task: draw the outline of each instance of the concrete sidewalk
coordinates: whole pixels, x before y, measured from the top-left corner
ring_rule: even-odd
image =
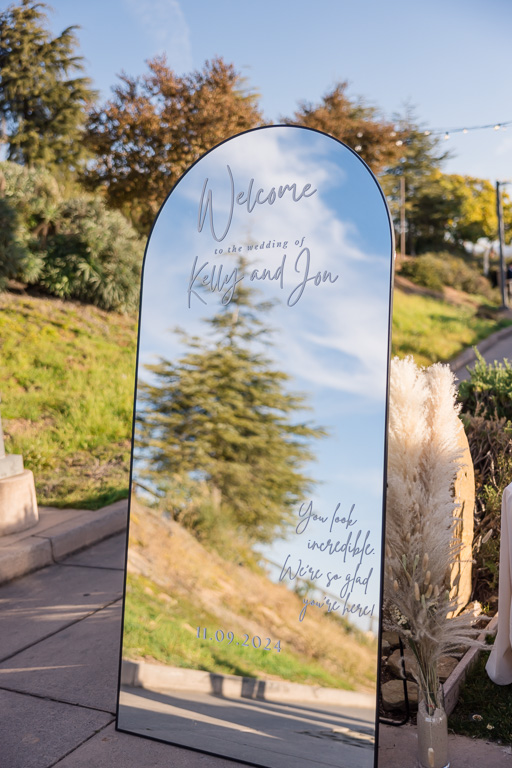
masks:
[[[487,363],[502,362],[504,358],[512,362],[512,325],[499,330],[479,343],[476,347]],[[476,356],[473,347],[465,349],[460,355],[450,361],[450,366],[459,381],[466,380],[470,377],[466,367],[473,368],[476,360]],[[511,318],[512,316],[512,311],[509,311]]]
[[[116,732],[114,728],[124,560],[124,534],[118,534],[53,564],[0,587],[3,624],[0,639],[0,697],[3,715],[0,725],[0,763],[3,768],[102,768],[149,768],[159,766],[178,768],[228,768],[242,764]],[[452,766],[499,768],[512,767],[512,749],[455,736],[450,736]],[[416,733],[413,727],[380,727],[379,764],[380,768],[405,768],[415,765]]]
[[[234,763],[119,733],[114,731],[123,580],[125,535],[119,534],[65,559],[0,587],[0,602],[2,614],[2,632],[0,636],[0,699],[3,716],[0,722],[0,765],[4,768],[101,768],[143,768],[172,765],[181,768],[200,766],[227,768]]]
[[[55,563],[72,554],[115,534],[126,530],[128,500],[121,500],[99,510],[62,509],[53,507],[40,507],[38,524],[24,531],[0,537],[0,585],[48,565]]]

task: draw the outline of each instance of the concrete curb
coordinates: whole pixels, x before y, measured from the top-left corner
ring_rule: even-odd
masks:
[[[467,676],[478,659],[483,649],[479,647],[472,647],[466,653],[445,682],[443,687],[444,693],[446,714],[450,715],[454,710],[458,700],[462,686]],[[498,623],[498,614],[496,614],[489,623],[485,631],[480,634],[478,638],[478,642],[483,642],[488,634],[492,634],[496,632]]]
[[[273,701],[303,702],[347,706],[358,708],[374,708],[376,698],[370,694],[311,686],[283,681],[271,681],[171,667],[143,662],[123,661],[122,663],[121,685],[130,688],[141,688],[152,691],[162,692],[184,690],[233,698],[246,698]]]
[[[44,567],[58,562],[65,557],[126,529],[128,500],[121,500],[99,510],[62,510],[44,507],[39,509],[39,523],[31,529],[20,533],[0,537],[0,585]]]
[[[475,345],[481,354],[483,354],[489,350],[493,345],[510,336],[512,336],[512,325],[501,329]],[[476,355],[474,350],[472,347],[466,349],[456,357],[449,363],[452,370],[455,374],[460,370],[471,364],[472,362],[476,361]]]

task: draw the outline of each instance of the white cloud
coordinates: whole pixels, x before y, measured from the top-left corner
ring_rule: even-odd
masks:
[[[191,71],[193,64],[190,39],[190,30],[178,0],[125,0],[127,7],[145,32],[153,41],[155,48],[154,54],[166,54],[170,67],[180,72]]]

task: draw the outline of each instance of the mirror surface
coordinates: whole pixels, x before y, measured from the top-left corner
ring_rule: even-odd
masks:
[[[121,730],[271,768],[330,766],[369,768],[375,764],[375,742],[388,357],[393,246],[388,210],[375,178],[356,154],[329,136],[303,128],[276,125],[240,134],[209,152],[185,174],[161,209],[149,239],[143,273],[127,573],[117,727]]]

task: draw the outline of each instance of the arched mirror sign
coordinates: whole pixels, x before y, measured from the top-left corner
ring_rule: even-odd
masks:
[[[180,180],[160,210],[148,242],[143,271],[127,566],[117,727],[121,730],[267,768],[327,766],[369,768],[376,764],[377,683],[385,470],[386,409],[393,246],[389,213],[374,175],[355,153],[326,134],[293,126],[272,126],[240,134],[205,154]]]

